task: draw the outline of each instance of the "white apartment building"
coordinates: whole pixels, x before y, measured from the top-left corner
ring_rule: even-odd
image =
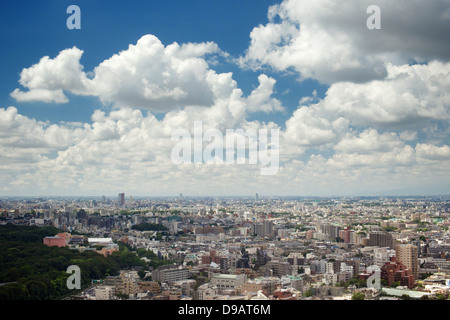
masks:
[[[241,275],[221,274],[214,274],[211,278],[211,284],[216,286],[219,290],[219,291],[224,290],[232,290],[236,289],[241,288],[244,283],[245,283],[247,279],[246,275],[242,274]]]
[[[383,247],[379,248],[374,248],[373,264],[378,266],[381,267],[387,262],[390,260],[390,255],[387,247]]]
[[[95,294],[95,300],[112,300],[114,297],[116,291],[115,290],[114,286],[99,286],[94,289]]]
[[[334,273],[334,263],[332,262],[327,262],[326,264],[325,273]]]
[[[323,273],[322,282],[325,283],[327,285],[331,285],[335,286],[338,281],[338,274],[330,273],[325,273],[324,275]]]
[[[343,272],[350,273],[353,277],[354,273],[354,267],[350,265],[345,264],[347,263],[342,262],[340,266],[340,272]]]

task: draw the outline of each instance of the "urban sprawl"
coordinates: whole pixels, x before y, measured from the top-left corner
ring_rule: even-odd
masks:
[[[8,224],[58,228],[62,232],[43,238],[42,242],[49,246],[67,247],[79,251],[93,250],[106,257],[120,250],[124,244],[133,252],[147,251],[164,263],[156,267],[145,264],[121,270],[120,274],[92,280],[91,285],[64,299],[97,300],[128,299],[167,300],[345,300],[448,299],[450,288],[450,197],[375,197],[341,198],[261,197],[184,197],[150,198],[126,196],[122,193],[115,197],[83,198],[0,198],[0,225]],[[140,259],[146,261],[146,257],[141,255]]]

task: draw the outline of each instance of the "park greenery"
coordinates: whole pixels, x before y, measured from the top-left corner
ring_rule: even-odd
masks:
[[[62,231],[53,227],[23,226],[8,224],[0,226],[0,300],[51,300],[60,299],[75,292],[67,288],[67,280],[70,274],[66,272],[69,265],[76,265],[80,267],[81,273],[81,284],[82,288],[88,287],[93,279],[103,279],[109,276],[119,275],[121,269],[129,269],[137,267],[148,270],[171,262],[160,258],[155,253],[144,250],[133,251],[128,245],[119,242],[119,250],[106,257],[92,250],[82,252],[64,247],[50,247],[43,244],[43,237],[52,236]],[[149,259],[144,261],[143,257]]]
[[[160,224],[146,223],[142,223],[134,225],[132,227],[133,230],[142,231],[168,231],[170,230],[166,227]]]

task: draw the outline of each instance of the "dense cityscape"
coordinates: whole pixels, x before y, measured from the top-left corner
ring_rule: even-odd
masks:
[[[124,251],[136,258],[131,264],[97,278],[82,272],[83,288],[56,298],[70,300],[225,300],[397,300],[414,299],[441,300],[449,298],[450,282],[450,198],[446,196],[424,197],[372,197],[334,198],[266,197],[256,194],[252,197],[206,197],[200,198],[183,196],[160,198],[133,197],[122,193],[117,196],[76,198],[62,197],[22,198],[0,198],[0,227],[55,228],[56,232],[42,237],[38,242],[49,249],[94,254],[107,259],[117,257]],[[17,275],[15,279],[2,276],[0,292],[23,281]],[[2,253],[2,258],[6,267],[9,255]],[[71,262],[67,261],[60,271],[66,271]]]

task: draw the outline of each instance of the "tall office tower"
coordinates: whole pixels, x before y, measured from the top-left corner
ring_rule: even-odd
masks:
[[[418,279],[419,263],[418,255],[419,255],[418,247],[410,244],[399,244],[395,246],[396,256],[396,260],[402,263],[403,264],[412,271],[412,273],[416,281]]]
[[[125,203],[125,194],[123,193],[119,193],[118,198],[118,202],[119,206],[123,206]]]
[[[255,193],[255,195],[254,200],[257,201],[259,200],[259,196],[258,193]]]

